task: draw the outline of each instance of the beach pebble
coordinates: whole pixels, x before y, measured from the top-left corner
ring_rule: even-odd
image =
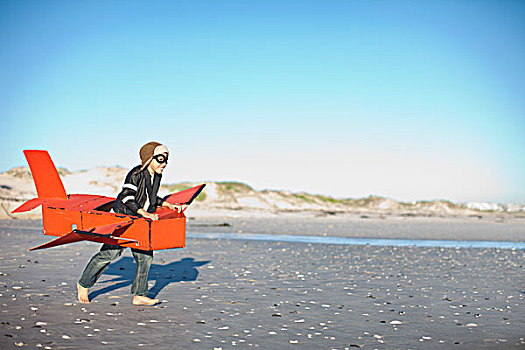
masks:
[[[22,286],[13,286],[12,289],[17,290],[19,290],[23,288]]]
[[[393,320],[389,322],[390,324],[394,325],[398,325],[404,323],[398,320]]]
[[[34,324],[37,326],[43,326],[47,325],[47,322],[45,322],[39,321]]]
[[[62,339],[71,339],[71,337],[67,335],[62,335]]]
[[[297,340],[290,340],[288,341],[292,344],[296,344],[300,342]]]
[[[479,326],[475,323],[470,323],[466,324],[466,327],[477,327]]]

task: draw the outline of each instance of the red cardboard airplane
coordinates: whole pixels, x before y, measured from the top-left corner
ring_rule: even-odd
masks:
[[[37,250],[80,241],[90,241],[146,250],[156,250],[185,247],[186,217],[183,211],[179,212],[163,207],[157,209],[159,220],[153,221],[142,217],[120,214],[110,212],[116,199],[103,196],[84,194],[67,194],[57,171],[47,151],[37,150],[25,150],[24,153],[29,165],[36,188],[38,197],[25,202],[12,213],[26,212],[42,205],[43,229],[43,234],[60,237],[29,250]],[[198,196],[205,186],[204,184],[164,197],[169,203],[180,205],[189,205]]]

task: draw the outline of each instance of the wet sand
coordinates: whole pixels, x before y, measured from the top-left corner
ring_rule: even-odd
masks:
[[[237,348],[292,349],[525,349],[525,252],[521,250],[351,246],[317,244],[189,238],[185,249],[156,252],[150,275],[151,294],[164,302],[154,307],[138,307],[131,305],[130,290],[134,272],[134,262],[129,251],[111,265],[91,292],[92,304],[76,303],[75,283],[88,260],[98,250],[99,244],[83,243],[32,252],[26,250],[51,239],[39,233],[40,221],[0,221],[0,348],[97,349],[135,349],[145,347],[160,349],[228,349]],[[312,234],[322,222],[305,229],[281,221],[277,227],[265,227],[263,218],[244,218],[243,229],[238,219],[230,218],[227,226],[217,218],[190,220],[189,232],[249,232],[257,227],[262,232]],[[519,240],[522,231],[512,227],[500,235],[496,228],[490,237]],[[448,234],[444,226],[437,228],[428,223],[413,232],[439,231]],[[468,229],[455,227],[455,239],[470,236],[472,225]],[[397,238],[387,231],[381,237]],[[408,230],[411,238],[421,238]]]
[[[230,211],[218,211],[212,215],[208,212],[191,211],[189,215],[188,227],[193,232],[242,233],[250,233],[327,236],[366,238],[425,239],[458,240],[476,240],[525,241],[525,216],[513,215],[483,214],[485,216],[469,217],[462,216],[456,217],[421,216],[409,217],[396,215],[364,214],[328,214],[324,212],[313,212],[283,213],[276,215],[254,212],[250,213]]]

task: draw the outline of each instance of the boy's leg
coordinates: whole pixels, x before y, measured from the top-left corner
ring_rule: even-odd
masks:
[[[88,288],[92,287],[109,264],[113,260],[121,255],[123,248],[115,245],[103,244],[99,252],[93,256],[87,265],[80,279],[77,284],[78,294],[78,298],[80,302],[89,302],[88,295]]]
[[[148,291],[148,278],[149,272],[153,258],[153,251],[147,251],[135,249],[131,249],[136,262],[136,267],[134,280],[132,285],[131,292],[134,296],[133,300],[133,304],[138,305],[153,305],[157,303],[159,299],[152,299],[147,297],[146,295]]]

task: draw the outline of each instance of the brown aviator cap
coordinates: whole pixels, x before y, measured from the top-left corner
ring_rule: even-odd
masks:
[[[155,142],[149,142],[142,146],[139,152],[142,164],[143,165],[146,163],[153,157],[155,148],[160,145],[161,145],[161,143]]]
[[[167,148],[163,145],[161,143],[155,142],[149,142],[141,147],[139,154],[141,159],[142,165],[142,166],[141,170],[148,166],[151,161],[153,156],[159,154],[165,153],[169,153]]]

